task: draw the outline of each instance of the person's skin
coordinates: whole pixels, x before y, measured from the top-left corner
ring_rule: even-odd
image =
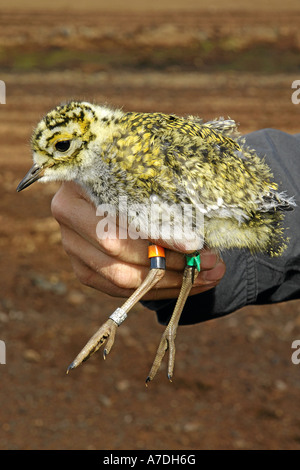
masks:
[[[63,183],[53,199],[51,207],[53,215],[60,225],[64,250],[69,255],[74,271],[80,282],[112,296],[119,297],[129,297],[140,284],[149,271],[148,246],[148,241],[143,239],[98,239],[96,233],[96,227],[100,219],[96,214],[96,209],[80,186],[72,182]],[[167,249],[166,254],[166,273],[162,280],[149,292],[142,298],[146,300],[177,298],[180,290],[184,265],[184,255]],[[198,294],[215,287],[225,274],[225,264],[217,255],[205,248],[201,253],[201,271],[195,282],[190,295]]]

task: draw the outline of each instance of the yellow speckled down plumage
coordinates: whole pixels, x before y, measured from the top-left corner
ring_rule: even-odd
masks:
[[[60,179],[65,180],[74,179],[85,187],[95,203],[116,203],[121,195],[126,195],[130,202],[148,202],[150,196],[157,195],[165,203],[203,205],[205,214],[204,241],[207,246],[220,250],[236,247],[249,249],[253,252],[264,251],[270,254],[280,254],[285,245],[283,241],[281,224],[284,215],[283,210],[291,208],[291,201],[283,194],[278,192],[270,170],[254,151],[245,147],[242,140],[236,138],[237,132],[233,120],[217,120],[204,123],[199,119],[191,116],[185,118],[159,113],[124,112],[82,102],[73,102],[60,106],[49,112],[37,127],[32,139],[32,145],[35,161],[45,167],[42,180]],[[71,141],[71,148],[65,152],[57,152],[54,145],[59,141]]]

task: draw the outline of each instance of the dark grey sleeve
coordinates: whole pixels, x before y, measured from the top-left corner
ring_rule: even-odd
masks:
[[[290,239],[288,247],[280,257],[271,258],[266,255],[260,254],[253,256],[248,251],[234,250],[224,252],[222,256],[226,265],[226,273],[218,286],[204,293],[189,297],[181,316],[180,324],[193,324],[229,314],[246,305],[255,304],[266,304],[287,301],[293,299],[300,298],[300,193],[300,135],[292,135],[273,129],[266,129],[245,135],[247,145],[257,151],[258,155],[263,157],[272,170],[280,191],[286,191],[289,196],[294,196],[297,207],[292,211],[286,213],[284,226],[286,236]],[[145,306],[156,311],[159,323],[164,324],[168,323],[177,299],[161,301],[143,302]]]

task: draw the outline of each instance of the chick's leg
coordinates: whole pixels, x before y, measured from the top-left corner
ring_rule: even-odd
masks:
[[[159,368],[166,351],[169,350],[168,371],[168,377],[170,381],[172,379],[175,361],[175,342],[176,334],[180,317],[186,301],[196,278],[200,270],[200,257],[197,253],[195,256],[187,256],[187,264],[184,271],[182,285],[175,307],[168,325],[163,334],[152,366],[149,374],[146,380],[146,384],[154,378]]]
[[[151,260],[151,268],[147,276],[140,286],[136,290],[125,302],[121,307],[116,309],[106,322],[101,326],[91,338],[69,366],[66,373],[79,366],[82,362],[86,361],[89,357],[99,350],[100,347],[106,343],[106,346],[103,352],[104,360],[109,353],[113,345],[117,328],[126,318],[129,311],[139,300],[161,280],[165,273],[165,257],[163,248],[159,247],[156,245],[149,245],[149,257]]]

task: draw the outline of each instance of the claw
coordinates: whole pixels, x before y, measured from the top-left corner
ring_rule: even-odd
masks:
[[[75,367],[74,362],[72,362],[67,369],[66,374],[68,374],[70,370],[74,369],[76,366]]]
[[[108,355],[114,343],[115,336],[116,330],[118,326],[112,319],[108,319],[90,339],[74,360],[69,366],[66,373],[68,374],[70,370],[71,370],[77,367],[95,353],[107,340],[107,345],[103,352],[104,358]]]
[[[176,330],[174,333],[174,328],[167,327],[162,336],[160,343],[158,347],[157,352],[150,371],[148,376],[146,380],[146,385],[154,378],[158,371],[165,353],[169,350],[168,373],[168,377],[170,382],[173,375],[174,366],[175,362],[175,344]]]

